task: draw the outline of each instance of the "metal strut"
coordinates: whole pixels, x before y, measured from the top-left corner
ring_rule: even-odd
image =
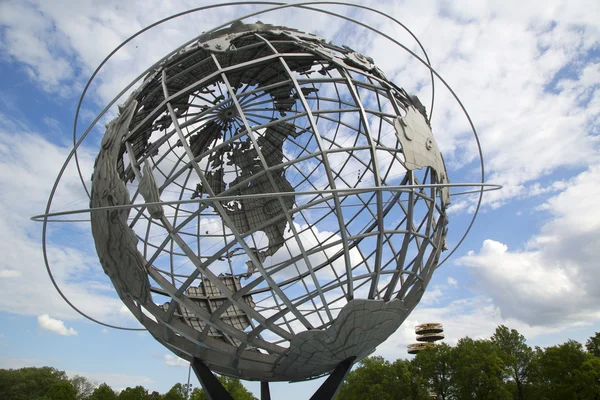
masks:
[[[347,374],[350,370],[356,357],[350,357],[340,363],[323,383],[310,399],[311,400],[332,400],[339,390]]]
[[[261,400],[271,400],[269,384],[268,382],[261,382]]]
[[[221,383],[204,363],[200,359],[194,358],[192,362],[192,367],[198,378],[209,400],[234,400]]]
[[[233,400],[232,397],[212,372],[200,359],[194,358],[192,362],[192,367],[198,378],[209,400]],[[350,370],[356,357],[350,357],[339,364],[309,400],[332,400],[339,390],[347,374]],[[268,382],[261,382],[261,400],[271,400],[270,391]]]

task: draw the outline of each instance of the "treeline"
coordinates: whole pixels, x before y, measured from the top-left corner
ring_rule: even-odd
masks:
[[[166,393],[162,394],[156,391],[150,392],[142,386],[128,387],[118,393],[105,383],[99,385],[95,382],[79,375],[69,379],[65,372],[51,367],[41,367],[43,368],[0,369],[0,400],[186,400],[187,389],[185,384],[177,383]],[[239,379],[227,377],[218,377],[221,382],[236,400],[257,400],[242,384]],[[189,400],[208,400],[202,388],[192,388]]]
[[[455,347],[443,344],[421,351],[411,360],[399,359],[391,363],[380,357],[365,358],[348,375],[336,398],[338,400],[591,400],[600,400],[600,331],[586,342],[585,348],[579,343],[571,340],[559,345],[545,348],[532,348],[526,344],[525,337],[515,330],[500,325],[492,337],[486,340],[460,339]],[[69,378],[65,372],[49,367],[0,370],[0,400],[184,400],[187,392],[185,384],[177,383],[166,393],[150,392],[142,386],[128,387],[118,393],[105,383],[99,385],[81,376]],[[235,400],[257,400],[242,384],[239,379],[220,376],[219,379]],[[196,387],[191,391],[190,400],[207,400],[207,396],[201,388]]]
[[[427,400],[600,400],[600,332],[586,341],[586,351],[580,343],[570,340],[560,345],[544,348],[528,346],[523,335],[517,331],[500,325],[492,337],[486,340],[460,339],[455,347],[443,344],[421,351],[411,360],[399,359],[392,363],[380,357],[372,357],[362,360],[357,368],[349,373],[336,398],[338,400]]]

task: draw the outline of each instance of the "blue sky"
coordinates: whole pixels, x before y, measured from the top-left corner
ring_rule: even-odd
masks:
[[[460,96],[478,129],[485,157],[488,182],[503,184],[505,189],[486,194],[482,211],[468,239],[448,262],[435,273],[424,299],[399,329],[376,352],[390,360],[406,356],[405,346],[414,340],[413,325],[434,320],[444,324],[450,344],[462,336],[489,337],[497,325],[505,324],[522,332],[532,345],[546,346],[572,339],[583,341],[600,329],[600,272],[597,261],[600,251],[600,213],[596,204],[600,194],[600,28],[600,7],[594,2],[467,2],[433,1],[386,3],[385,12],[407,24],[423,42],[434,66]],[[46,1],[0,1],[0,202],[4,211],[0,216],[0,368],[49,365],[121,388],[139,384],[164,393],[173,383],[187,379],[186,363],[174,357],[146,333],[107,330],[76,315],[55,293],[44,269],[40,246],[41,226],[28,220],[30,216],[41,213],[55,177],[69,150],[75,107],[84,83],[100,61],[117,45],[135,31],[167,15],[192,7],[194,2],[147,1],[139,2]],[[98,264],[84,225],[51,226],[51,257],[59,283],[75,303],[102,321],[136,327],[136,321],[124,310]],[[87,123],[133,78],[172,48],[208,29],[244,13],[241,9],[227,9],[188,16],[159,28],[131,43],[106,66],[83,103],[82,120]],[[297,11],[281,11],[259,17],[262,21],[286,25],[312,32],[370,55],[388,77],[429,104],[430,90],[427,71],[389,42],[329,17]],[[432,126],[454,182],[470,182],[478,179],[476,153],[465,119],[447,91],[438,86]],[[56,209],[85,208],[87,201],[72,167],[59,188]],[[453,198],[448,244],[455,244],[471,216],[474,197]],[[367,22],[415,48],[409,37],[383,18],[333,6],[329,8]],[[318,384],[313,382],[292,385],[276,384],[273,396],[306,399]],[[89,176],[101,131],[96,130],[80,154],[85,175]],[[382,2],[361,2],[380,7]],[[248,384],[256,394],[259,386]]]

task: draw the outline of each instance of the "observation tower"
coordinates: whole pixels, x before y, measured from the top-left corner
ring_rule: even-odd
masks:
[[[435,346],[436,342],[444,339],[443,328],[442,324],[438,323],[426,323],[415,326],[415,330],[416,338],[418,343],[408,344],[408,354],[416,354],[423,349]]]

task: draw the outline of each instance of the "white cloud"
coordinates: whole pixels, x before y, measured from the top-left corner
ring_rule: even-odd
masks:
[[[390,11],[390,15],[403,15],[429,52],[434,67],[457,92],[470,114],[478,131],[484,154],[488,181],[504,185],[504,189],[486,194],[483,203],[496,207],[515,197],[536,195],[535,182],[564,167],[579,167],[599,161],[598,141],[592,133],[598,130],[598,119],[600,115],[599,65],[593,50],[600,39],[600,32],[589,16],[582,15],[582,9],[596,10],[591,4],[572,7],[561,1],[553,1],[551,5],[543,3],[517,12],[503,2],[485,2],[479,7],[464,7],[451,3],[436,4],[426,3],[414,8],[397,2]],[[475,144],[465,117],[441,83],[437,82],[433,128],[450,170],[450,177],[453,182],[477,180],[478,171],[471,170],[476,153]],[[376,41],[368,51],[390,76],[395,76],[398,84],[418,93],[424,104],[429,104],[430,89],[425,68],[400,53],[397,57],[387,57],[390,51],[384,41]],[[473,199],[462,198],[455,201],[451,211],[472,210]],[[391,24],[385,24],[385,31],[403,37]]]
[[[0,53],[6,57],[23,63],[26,71],[32,81],[38,82],[44,90],[65,95],[73,94],[73,87],[65,83],[75,77],[75,70],[70,55],[64,45],[64,41],[57,33],[55,24],[45,16],[41,10],[30,3],[20,2],[3,2],[0,6],[0,24],[5,27],[3,40],[0,44]],[[50,36],[55,40],[49,41]]]
[[[0,260],[0,310],[17,314],[35,316],[46,314],[63,319],[72,318],[76,315],[54,290],[46,273],[41,249],[40,224],[29,220],[31,216],[42,213],[45,208],[46,200],[57,173],[68,153],[67,147],[53,144],[28,130],[27,126],[1,113],[0,125],[0,205],[3,211],[0,215],[0,252],[3,256]],[[131,325],[134,320],[131,315],[121,315],[118,310],[122,302],[105,288],[111,286],[97,259],[88,227],[78,224],[50,223],[48,229],[48,257],[58,284],[72,301],[92,316],[108,322]],[[75,170],[69,167],[66,171],[54,202],[57,209],[87,208],[87,199]],[[83,147],[80,157],[84,171],[88,171],[93,162],[93,155]]]
[[[163,358],[164,360],[164,364],[170,367],[189,367],[189,362],[185,360],[175,356],[169,354],[165,354]]]
[[[438,304],[444,294],[442,285],[433,285],[428,288],[421,299],[420,304],[429,305]]]
[[[21,276],[21,275],[20,271],[14,270],[2,269],[4,270],[0,270],[0,278],[7,278],[5,279],[12,278],[16,278]]]
[[[598,64],[587,55],[600,38],[596,22],[598,15],[593,1],[575,6],[560,0],[540,4],[507,6],[505,2],[487,2],[476,7],[459,7],[451,3],[421,2],[417,4],[393,3],[388,10],[389,15],[403,15],[428,50],[434,66],[459,94],[478,128],[488,165],[488,180],[505,185],[505,190],[488,194],[484,201],[494,206],[504,204],[509,198],[536,194],[527,185],[563,166],[579,166],[598,159],[597,143],[589,135],[589,125],[597,122],[600,104]],[[6,40],[1,50],[12,59],[24,64],[44,89],[51,92],[78,86],[115,46],[136,30],[169,14],[196,6],[192,3],[166,4],[158,1],[141,9],[136,3],[110,2],[100,7],[72,0],[59,3],[34,1],[30,3],[4,2],[1,23],[6,26]],[[136,75],[174,47],[205,30],[253,7],[220,9],[187,16],[149,32],[119,52],[104,69],[93,91],[103,101],[109,100]],[[359,29],[338,37],[343,24],[341,20],[301,10],[290,10],[261,16],[264,21],[282,22],[344,42],[373,57],[380,67],[401,86],[418,93],[428,105],[429,88],[427,70],[389,43]],[[445,89],[438,83],[438,98],[433,123],[435,132],[449,164],[459,169],[475,159],[475,148],[464,117]],[[360,18],[413,46],[413,40],[383,18],[361,13]],[[462,180],[475,180],[476,176],[456,170]],[[452,207],[453,212],[470,209],[461,202]],[[76,72],[66,68],[73,64],[78,66]],[[74,79],[78,85],[63,84]],[[560,73],[566,68],[571,74]],[[398,57],[388,57],[391,51]]]
[[[50,3],[38,0],[25,3],[17,1],[3,2],[0,9],[0,24],[6,27],[6,38],[0,49],[8,58],[23,63],[31,78],[47,91],[65,96],[71,96],[83,88],[83,84],[102,60],[124,40],[142,28],[172,14],[197,7],[198,3],[192,1],[164,2],[156,0],[144,3],[144,8],[135,2],[107,1],[100,7],[91,3],[72,0]],[[140,73],[178,46],[207,30],[249,12],[258,6],[245,6],[225,7],[193,14],[178,19],[146,33],[123,48],[105,66],[98,77],[98,86],[92,88],[92,92],[104,102],[108,101]],[[286,12],[298,23],[309,26],[308,31],[323,30],[334,32],[340,27],[341,21],[333,22],[324,15],[311,13],[311,18],[302,17],[308,13],[298,9]],[[271,13],[272,17],[282,18],[283,11],[278,15]]]
[[[390,360],[409,357],[406,348],[408,344],[416,342],[415,326],[424,323],[433,322],[442,323],[445,337],[444,342],[454,346],[460,338],[469,337],[476,339],[483,339],[491,337],[497,326],[504,325],[517,330],[531,342],[542,336],[557,333],[579,324],[549,327],[533,326],[514,318],[505,318],[491,298],[484,296],[475,296],[462,299],[455,300],[438,307],[430,307],[424,304],[420,304],[398,330],[385,342],[378,347],[375,354],[380,355]]]
[[[550,214],[551,218],[542,227],[539,233],[532,237],[525,248],[520,250],[510,250],[505,244],[489,239],[484,241],[479,252],[470,251],[468,255],[459,259],[458,263],[470,267],[470,273],[476,280],[478,290],[489,294],[505,318],[515,318],[533,325],[545,325],[554,326],[577,321],[600,319],[600,313],[597,306],[600,302],[600,274],[597,251],[600,247],[600,215],[596,202],[600,195],[600,166],[596,165],[574,178],[571,186],[548,200],[542,208]]]
[[[46,313],[42,315],[38,316],[37,320],[40,328],[44,330],[64,336],[76,336],[78,333],[72,328],[66,328],[66,327],[63,321],[49,317]]]

